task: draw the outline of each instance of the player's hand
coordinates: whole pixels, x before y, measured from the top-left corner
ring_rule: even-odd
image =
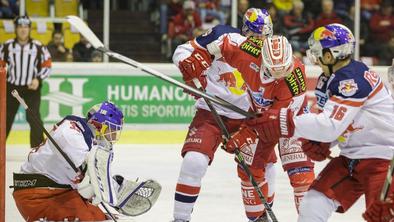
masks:
[[[203,73],[204,70],[208,69],[211,64],[211,58],[210,58],[208,53],[202,50],[198,49],[196,49],[189,57],[179,63],[179,68],[183,76],[183,79],[187,85],[196,88],[196,87],[193,82],[193,79],[196,78],[199,80],[203,88],[205,89],[207,82],[204,74]]]
[[[225,150],[230,153],[234,153],[236,148],[237,149],[242,150],[253,144],[257,144],[257,137],[258,137],[255,131],[249,127],[242,127],[240,130],[233,134],[227,143],[225,147]]]
[[[302,149],[307,156],[311,159],[315,161],[322,161],[329,157],[331,153],[330,148],[330,143],[326,143],[309,140],[303,140]]]
[[[37,90],[39,86],[39,80],[37,78],[33,78],[31,84],[28,85],[28,89],[33,90]]]
[[[362,215],[365,220],[369,222],[389,222],[394,221],[394,204],[393,200],[394,196],[392,192],[385,201],[375,200]]]
[[[293,112],[289,109],[270,109],[265,111],[257,117],[246,121],[246,124],[256,130],[258,134],[260,139],[265,142],[273,142],[278,141],[280,137],[292,137],[294,134],[294,128],[295,128],[293,120]]]

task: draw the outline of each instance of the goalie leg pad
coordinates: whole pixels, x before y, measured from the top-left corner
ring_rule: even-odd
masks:
[[[161,190],[161,185],[157,182],[153,180],[149,180],[142,182],[138,183],[133,181],[124,180],[122,184],[119,189],[117,197],[119,204],[115,207],[119,212],[125,215],[132,216],[137,216],[142,214],[150,210],[157,200],[160,194]]]
[[[89,175],[91,184],[92,184],[95,196],[93,199],[92,203],[96,205],[103,201],[108,204],[112,206],[116,206],[118,201],[117,202],[116,190],[113,184],[113,180],[111,174],[111,164],[113,156],[113,152],[100,146],[94,146],[89,153],[88,158],[88,167],[87,174]]]

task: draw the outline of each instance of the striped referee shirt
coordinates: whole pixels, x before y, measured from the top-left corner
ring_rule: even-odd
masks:
[[[10,39],[0,46],[0,66],[6,66],[8,63],[7,72],[7,82],[14,85],[21,86],[25,86],[31,84],[33,78],[44,79],[48,77],[51,71],[51,57],[49,52],[46,47],[42,45],[39,41],[35,40],[31,40],[26,44],[22,46],[18,43],[16,39]]]

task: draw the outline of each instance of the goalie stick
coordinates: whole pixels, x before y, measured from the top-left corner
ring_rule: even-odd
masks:
[[[239,149],[235,149],[235,154],[239,162],[246,173],[248,177],[254,188],[258,194],[259,198],[263,204],[273,222],[278,222],[278,221],[272,209],[268,203],[262,192],[250,171],[249,167],[247,166]],[[225,146],[228,141],[231,137],[231,136],[224,123],[222,119],[217,112],[215,108],[212,104],[208,99],[204,98],[204,100],[207,104],[212,113],[215,120],[221,130],[222,134],[222,137],[224,142],[222,146]],[[202,91],[204,91],[204,90],[200,82],[196,77],[192,80],[196,87]]]
[[[13,97],[15,97],[25,110],[31,117],[35,125],[43,130],[44,133],[47,137],[52,143],[66,161],[79,176],[82,170],[78,169],[69,157],[60,147],[57,143],[45,128],[27,105],[24,100],[19,94],[17,90],[13,90],[11,93]],[[117,221],[113,215],[112,215],[104,204],[105,203],[101,202],[101,205],[112,219],[112,220],[116,222]]]
[[[179,87],[195,95],[211,101],[217,104],[247,117],[255,117],[255,114],[246,111],[224,100],[217,97],[214,97],[189,86],[174,79],[147,66],[120,54],[112,51],[105,47],[104,45],[97,37],[89,27],[85,24],[83,20],[76,16],[67,16],[67,21],[77,29],[92,45],[95,49],[103,53],[124,63],[134,67],[159,78],[163,80]]]

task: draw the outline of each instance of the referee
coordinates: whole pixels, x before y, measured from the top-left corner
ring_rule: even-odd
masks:
[[[7,89],[6,126],[6,136],[8,137],[10,131],[16,114],[19,107],[18,101],[11,95],[11,91],[16,89],[23,98],[35,116],[42,122],[39,110],[40,110],[41,94],[42,80],[48,77],[51,71],[51,57],[47,49],[38,41],[30,38],[31,20],[26,16],[19,16],[14,20],[16,37],[15,39],[10,39],[0,46],[0,66],[7,67]],[[30,126],[30,144],[32,148],[40,145],[44,139],[42,130],[33,124],[32,117],[26,112],[26,119]]]

